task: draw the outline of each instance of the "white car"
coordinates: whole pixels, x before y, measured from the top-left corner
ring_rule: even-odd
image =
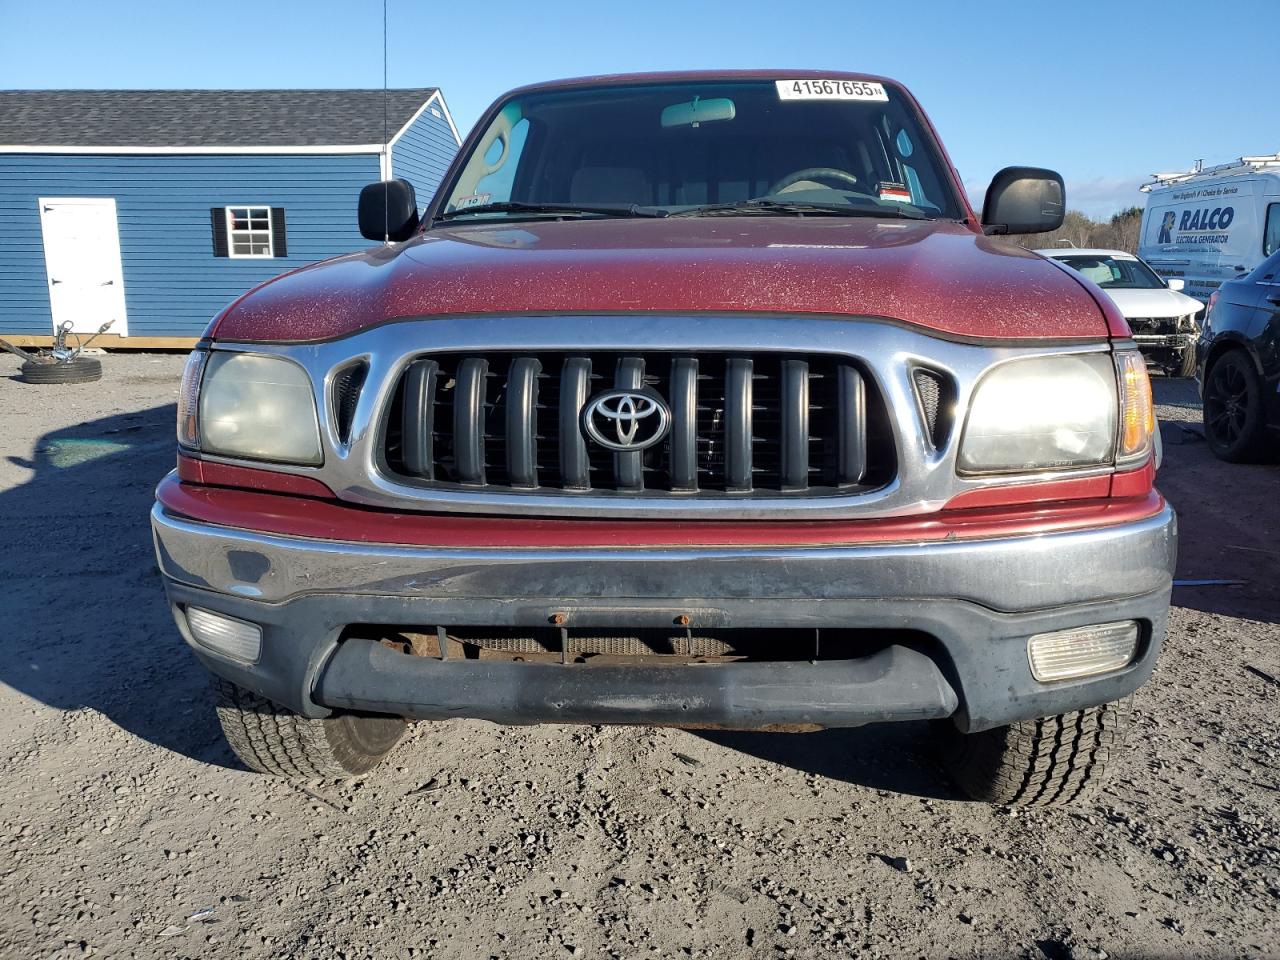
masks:
[[[1040,254],[1062,262],[1098,285],[1111,297],[1126,319],[1137,343],[1150,362],[1162,368],[1168,375],[1193,377],[1196,369],[1195,346],[1199,331],[1198,316],[1205,307],[1201,302],[1181,292],[1185,281],[1177,278],[1163,279],[1139,257],[1122,251],[1099,249],[1056,248],[1037,250]]]

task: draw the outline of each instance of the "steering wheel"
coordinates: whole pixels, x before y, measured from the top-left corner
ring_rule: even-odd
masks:
[[[802,169],[788,174],[773,184],[768,191],[768,195],[777,194],[798,183],[805,180],[832,180],[841,181],[853,186],[858,186],[858,180],[856,176],[846,171],[830,167],[813,167]]]

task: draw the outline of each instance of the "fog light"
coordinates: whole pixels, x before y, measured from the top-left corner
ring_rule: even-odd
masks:
[[[192,636],[200,644],[225,656],[248,663],[253,663],[258,660],[261,648],[261,628],[255,624],[194,607],[186,607],[186,618]]]
[[[1133,620],[1074,628],[1031,636],[1028,641],[1028,655],[1032,673],[1036,680],[1046,682],[1056,681],[1100,674],[1120,669],[1132,662],[1137,650],[1139,632],[1137,623]]]

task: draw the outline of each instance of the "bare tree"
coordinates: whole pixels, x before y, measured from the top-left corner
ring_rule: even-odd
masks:
[[[1135,254],[1139,243],[1142,214],[1141,208],[1132,207],[1113,216],[1108,226],[1107,234],[1109,234],[1108,247],[1112,249],[1121,249]]]
[[[1049,233],[1037,234],[1011,235],[1004,239],[1026,248],[1088,247],[1123,250],[1132,253],[1137,251],[1142,213],[1140,208],[1134,207],[1118,213],[1106,222],[1099,222],[1078,211],[1068,211],[1060,228]]]

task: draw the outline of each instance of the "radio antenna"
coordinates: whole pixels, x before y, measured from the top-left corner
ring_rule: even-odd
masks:
[[[388,140],[389,130],[388,115],[389,111],[388,104],[388,60],[387,53],[388,19],[387,10],[388,0],[383,0],[383,99],[384,125],[382,141],[382,160],[380,173],[384,181],[389,179],[388,158]],[[384,183],[384,244],[390,242],[389,233],[389,185]]]

